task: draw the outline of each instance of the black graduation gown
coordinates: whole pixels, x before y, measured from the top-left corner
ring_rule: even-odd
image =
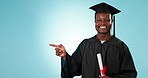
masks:
[[[97,54],[100,53],[102,54],[103,64],[104,65],[106,65],[107,69],[106,73],[104,74],[107,76],[109,76],[113,78],[136,78],[137,74],[132,57],[129,50],[127,46],[124,42],[113,36],[108,40],[102,44],[101,43],[97,37],[97,35],[89,39],[86,39],[81,42],[76,50],[72,55],[73,56],[68,55],[68,53],[67,52],[66,60],[65,62],[62,58],[61,62],[62,66],[61,67],[61,77],[64,78],[72,78],[75,76],[83,75],[82,76],[82,78],[99,78],[100,73],[99,68],[97,57]]]

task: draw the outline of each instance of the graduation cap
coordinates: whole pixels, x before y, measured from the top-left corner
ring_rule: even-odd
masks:
[[[104,3],[100,3],[89,8],[90,9],[94,10],[95,12],[95,14],[100,13],[110,13],[113,17],[114,28],[113,31],[113,36],[115,36],[115,14],[120,13],[118,12],[122,12],[121,11],[112,6],[108,4],[103,2]]]

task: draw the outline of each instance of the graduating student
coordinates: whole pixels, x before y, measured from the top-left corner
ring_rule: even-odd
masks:
[[[119,13],[121,11],[108,4],[104,3],[100,3],[96,5],[95,5],[89,8],[95,11],[95,26],[97,33],[96,35],[91,38],[87,39],[84,39],[79,45],[75,52],[70,56],[66,51],[66,50],[62,44],[58,45],[52,44],[49,45],[55,47],[56,53],[56,55],[61,57],[61,77],[64,78],[72,78],[75,76],[83,75],[82,76],[82,78],[136,78],[137,74],[137,72],[135,68],[133,60],[128,47],[126,44],[115,36],[115,14]],[[103,69],[104,67],[104,69],[100,71],[99,62],[98,64],[97,54],[100,53],[102,57]],[[113,23],[114,29],[113,35],[111,35],[111,31],[112,25]],[[105,74],[102,77],[101,73]]]

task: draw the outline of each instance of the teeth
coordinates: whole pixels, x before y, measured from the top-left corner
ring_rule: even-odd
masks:
[[[106,28],[106,26],[100,26],[101,30],[102,29]]]

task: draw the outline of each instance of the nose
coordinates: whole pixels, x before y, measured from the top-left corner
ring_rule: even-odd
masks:
[[[100,21],[96,21],[96,25],[103,26],[104,26],[108,23],[107,22],[106,20],[102,20]]]
[[[106,24],[106,22],[105,21],[101,21],[100,24],[101,26],[105,26]]]

